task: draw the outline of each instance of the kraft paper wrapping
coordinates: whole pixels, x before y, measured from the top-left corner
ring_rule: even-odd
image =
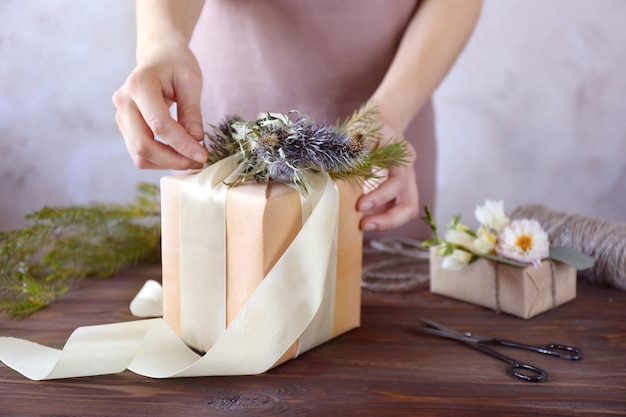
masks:
[[[527,319],[572,300],[576,298],[576,270],[569,265],[555,261],[544,260],[538,269],[532,266],[522,268],[481,258],[457,271],[449,271],[442,267],[443,258],[438,256],[431,249],[430,268],[431,281],[430,287],[431,292]]]
[[[221,325],[227,328],[298,233],[310,210],[298,191],[288,185],[276,181],[265,184],[243,184],[229,189],[226,198],[226,223],[225,238],[226,298],[225,315],[218,317],[204,317],[209,320],[225,320]],[[331,339],[360,325],[360,290],[362,255],[362,233],[359,229],[360,213],[356,211],[356,202],[361,193],[361,187],[351,182],[337,180],[335,184],[339,192],[339,214],[336,255],[336,275],[334,289],[334,305],[324,307],[333,314]],[[186,337],[183,331],[184,323],[181,318],[179,204],[180,184],[188,175],[164,177],[161,182],[162,207],[163,289],[163,318],[191,347],[203,352],[209,350],[213,342],[211,337],[196,334]],[[296,341],[286,353],[277,361],[277,365],[327,340],[323,335],[321,340],[302,346]],[[207,230],[207,239],[217,239],[214,232]],[[185,320],[199,320],[203,318],[197,317]],[[205,279],[211,279],[210,273]],[[196,226],[202,228],[202,223]]]

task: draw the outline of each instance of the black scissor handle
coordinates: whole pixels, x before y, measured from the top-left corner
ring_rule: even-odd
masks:
[[[548,377],[548,373],[545,371],[532,365],[517,361],[489,348],[482,343],[470,344],[475,349],[495,358],[499,359],[507,363],[506,372],[511,376],[530,382],[542,382],[546,381]]]
[[[578,360],[582,359],[582,353],[581,349],[567,345],[558,344],[550,343],[545,346],[550,352],[554,352],[553,355],[557,356],[563,359]]]
[[[552,343],[542,346],[528,345],[508,340],[498,339],[493,339],[489,342],[500,345],[533,351],[539,353],[557,357],[561,359],[576,360],[580,360],[582,357],[582,351],[578,348],[566,345]]]
[[[507,366],[506,370],[508,374],[517,378],[530,382],[544,382],[547,380],[548,376],[547,372],[543,370],[532,365],[520,362],[512,362]]]

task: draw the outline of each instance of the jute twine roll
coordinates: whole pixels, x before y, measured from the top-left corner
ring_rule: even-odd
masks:
[[[429,276],[426,272],[429,259],[429,251],[422,248],[422,242],[408,238],[396,237],[370,240],[364,248],[364,259],[373,256],[384,259],[376,261],[365,262],[362,271],[362,288],[372,291],[387,292],[400,292],[413,291],[428,282]],[[381,254],[386,255],[381,258]]]
[[[595,262],[593,267],[583,271],[578,271],[580,276],[593,282],[606,284],[626,291],[626,224],[609,222],[579,214],[556,211],[542,205],[533,204],[518,206],[509,216],[513,219],[520,219],[525,218],[539,221],[550,237],[551,245],[571,247],[594,258]]]

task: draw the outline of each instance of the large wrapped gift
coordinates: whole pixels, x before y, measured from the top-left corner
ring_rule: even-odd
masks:
[[[0,337],[0,360],[32,379],[49,379],[121,372],[125,369],[155,378],[255,374],[263,372],[342,333],[359,326],[362,241],[356,202],[362,191],[359,181],[334,181],[330,178],[368,178],[375,174],[375,167],[385,168],[402,163],[408,155],[405,142],[399,141],[373,147],[379,129],[371,109],[364,107],[336,128],[326,128],[298,112],[286,114],[262,113],[257,121],[245,122],[238,116],[231,116],[206,137],[211,149],[205,170],[190,175],[165,177],[162,181],[162,241],[163,287],[149,280],[131,304],[131,311],[142,317],[158,316],[162,311],[164,317],[78,328],[61,351],[19,339]]]
[[[361,193],[361,187],[355,182],[330,180],[326,174],[312,174],[307,192],[300,192],[292,186],[279,182],[249,183],[228,187],[228,176],[238,169],[232,156],[198,174],[164,177],[161,182],[162,212],[163,318],[189,346],[201,352],[208,352],[224,333],[241,332],[241,345],[232,347],[231,355],[259,355],[259,346],[266,346],[267,363],[278,364],[360,325],[360,292],[362,249],[362,233],[359,229],[360,214],[356,210],[356,201]],[[267,334],[256,332],[255,320],[269,330]],[[250,373],[257,372],[263,369],[251,369]],[[218,173],[207,178],[209,172]]]
[[[538,269],[533,266],[521,267],[482,258],[456,271],[447,270],[442,267],[443,257],[437,256],[433,247],[430,258],[431,292],[527,319],[572,300],[576,298],[576,269],[570,265],[549,259],[543,261]]]

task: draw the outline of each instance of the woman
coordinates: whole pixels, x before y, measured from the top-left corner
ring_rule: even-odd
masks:
[[[394,233],[415,238],[425,238],[431,232],[417,218],[420,203],[434,206],[436,156],[431,95],[449,70],[471,34],[479,15],[482,0],[274,0],[187,0],[184,8],[174,0],[137,0],[137,65],[125,83],[113,96],[117,121],[133,161],[141,169],[184,169],[200,167],[208,154],[200,143],[207,123],[218,123],[225,115],[239,112],[248,120],[262,111],[285,112],[296,108],[316,120],[334,124],[336,120],[343,119],[368,100],[377,107],[385,136],[406,136],[413,154],[413,165],[390,169],[386,178],[377,188],[361,197],[357,208],[365,213],[361,225],[364,231],[382,232],[406,225]],[[177,120],[170,116],[169,107],[177,103]]]

